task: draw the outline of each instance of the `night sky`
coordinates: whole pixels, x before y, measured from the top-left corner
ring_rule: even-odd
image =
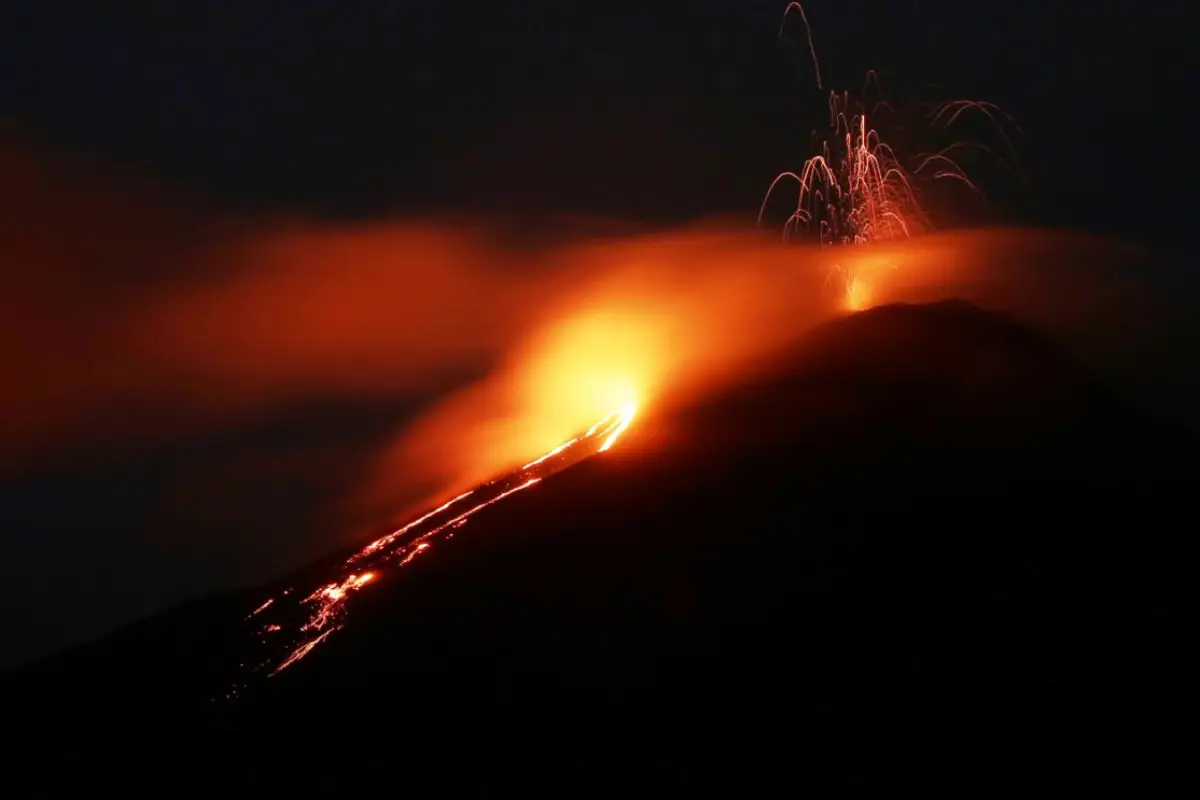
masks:
[[[826,92],[818,91],[798,18],[779,40],[780,0],[694,0],[688,3],[448,2],[245,0],[236,3],[138,4],[11,0],[0,13],[0,149],[70,173],[81,159],[104,166],[77,171],[101,191],[111,175],[155,185],[204,207],[239,213],[295,212],[339,220],[420,213],[579,212],[664,225],[722,212],[752,220],[770,178],[809,156],[809,133],[827,123]],[[991,220],[1086,228],[1176,246],[1190,233],[1187,185],[1197,176],[1187,102],[1194,56],[1176,3],[811,0],[806,6],[826,88],[860,90],[867,69],[877,70],[887,97],[903,99],[922,89],[933,99],[988,99],[1010,112],[1025,133],[1017,142],[1024,182],[984,171]],[[358,454],[429,397],[399,397],[350,410],[335,403],[296,407],[200,437],[133,446],[117,443],[0,473],[0,600],[9,611],[0,666],[37,655],[213,587],[260,579],[327,550],[330,534],[312,522],[323,502],[357,480]],[[96,255],[114,297],[143,277],[136,268]],[[212,509],[199,514],[177,487],[214,483]],[[36,270],[6,241],[6,271]],[[6,215],[20,215],[21,194],[6,188]],[[9,347],[53,352],[52,343],[25,341]],[[71,229],[33,234],[71,238]],[[309,470],[316,451],[325,469]]]

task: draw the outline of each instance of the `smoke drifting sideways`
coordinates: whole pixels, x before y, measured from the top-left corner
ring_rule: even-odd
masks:
[[[0,473],[123,443],[195,436],[311,399],[364,400],[439,392],[451,376],[478,376],[435,398],[414,419],[398,420],[395,440],[381,443],[367,481],[345,501],[347,515],[395,514],[521,463],[563,441],[627,401],[638,403],[640,423],[678,402],[690,402],[752,368],[841,310],[840,284],[828,276],[851,267],[874,304],[959,297],[1013,313],[1096,352],[1130,353],[1131,330],[1151,327],[1140,249],[1070,233],[1005,230],[943,233],[879,246],[820,249],[781,245],[775,235],[711,221],[653,233],[566,237],[515,243],[486,224],[410,219],[344,225],[289,218],[233,219],[169,199],[106,172],[98,189],[95,173],[51,169],[11,150],[0,157],[7,215],[0,223],[0,291],[6,311],[0,342],[0,367],[9,378],[0,406]]]

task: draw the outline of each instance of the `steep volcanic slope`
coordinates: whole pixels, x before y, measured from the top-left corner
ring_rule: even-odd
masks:
[[[1196,476],[1197,444],[1189,434],[1128,407],[1092,381],[1050,345],[999,315],[953,303],[878,308],[815,331],[782,371],[767,372],[711,401],[638,421],[618,447],[481,512],[466,534],[357,596],[339,638],[237,702],[162,709],[164,699],[199,698],[221,670],[180,665],[243,658],[234,630],[262,593],[216,600],[14,677],[12,706],[36,709],[24,746],[34,764],[86,766],[87,781],[128,787],[152,775],[180,791],[245,788],[305,794],[373,787],[492,790],[549,784],[571,793],[626,793],[630,787],[747,789],[754,783],[1007,792],[1064,779],[1070,786],[1177,776],[1172,741],[1194,671],[1185,654],[1195,518],[1186,492]],[[103,738],[116,719],[142,724],[144,736]]]

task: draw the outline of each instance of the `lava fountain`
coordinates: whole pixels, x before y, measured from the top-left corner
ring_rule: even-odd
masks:
[[[822,245],[857,245],[895,241],[929,231],[933,224],[918,195],[917,179],[957,182],[978,195],[979,189],[951,155],[972,145],[956,142],[938,151],[917,156],[915,166],[910,170],[870,121],[892,106],[876,102],[870,111],[847,92],[829,92],[830,132],[815,155],[809,157],[798,171],[783,171],[770,183],[760,206],[757,222],[761,225],[770,199],[779,185],[793,180],[798,186],[796,204],[782,227],[785,244],[804,232]],[[857,311],[870,306],[880,275],[878,270],[864,271],[846,262],[834,263],[830,276],[841,284],[844,310]],[[979,112],[995,127],[1011,154],[1012,146],[1003,124],[1012,122],[997,106],[983,101],[957,100],[934,107],[930,126],[947,128],[969,112]],[[785,7],[781,35],[790,13],[796,11],[804,23],[818,89],[822,88],[819,65],[812,39],[811,27],[800,3],[794,0]],[[879,83],[873,72],[868,72],[867,85]]]

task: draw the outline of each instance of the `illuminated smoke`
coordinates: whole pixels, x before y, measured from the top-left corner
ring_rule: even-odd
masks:
[[[840,309],[821,288],[838,266],[859,280],[871,303],[958,297],[1019,312],[1024,318],[1077,338],[1102,324],[1128,332],[1141,318],[1138,297],[1113,267],[1137,262],[1137,254],[1101,239],[1060,233],[1019,231],[937,233],[846,248],[781,247],[776,237],[711,221],[641,234],[559,237],[516,247],[494,236],[487,227],[418,219],[351,225],[272,219],[224,220],[187,209],[167,214],[168,202],[130,190],[112,176],[104,193],[75,190],[73,181],[44,168],[19,171],[0,187],[13,210],[0,223],[8,254],[0,262],[0,294],[8,301],[0,345],[0,366],[9,377],[0,406],[0,471],[32,470],[40,459],[80,459],[114,441],[123,447],[222,430],[316,398],[354,401],[424,396],[425,406],[396,422],[395,434],[355,467],[368,473],[338,511],[360,523],[427,508],[551,451],[614,410],[636,401],[639,418],[653,419],[759,367]],[[203,481],[173,514],[222,505],[211,481]],[[222,480],[253,492],[253,473]],[[25,162],[11,155],[1,168]]]

